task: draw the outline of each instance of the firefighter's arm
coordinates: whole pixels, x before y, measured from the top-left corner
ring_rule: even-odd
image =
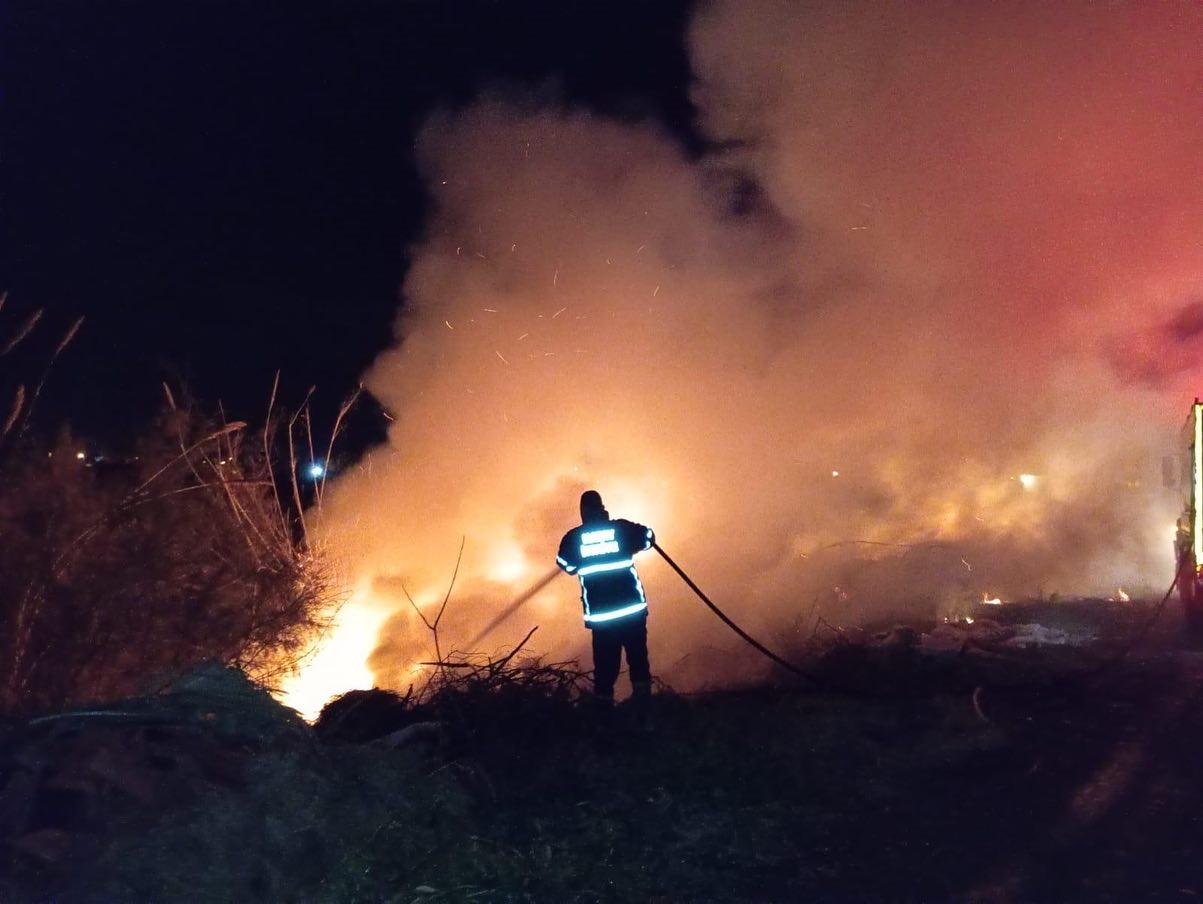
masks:
[[[624,520],[622,523],[625,537],[625,545],[632,553],[649,550],[655,541],[655,535],[651,528],[641,524]]]
[[[556,565],[569,574],[574,574],[579,567],[577,544],[573,542],[572,532],[571,531],[562,538],[556,560]]]

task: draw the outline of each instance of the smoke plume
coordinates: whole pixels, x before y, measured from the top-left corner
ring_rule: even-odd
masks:
[[[388,443],[337,482],[327,500],[326,531],[360,583],[353,605],[376,611],[384,627],[369,663],[380,683],[403,687],[432,640],[416,613],[437,614],[463,541],[463,560],[439,635],[442,652],[463,644],[551,565],[560,534],[576,523],[580,490],[599,488],[612,514],[652,525],[662,544],[741,624],[772,637],[821,615],[839,623],[903,614],[934,615],[961,599],[1161,589],[1172,575],[1170,529],[1179,502],[1161,483],[1161,460],[1200,381],[1200,300],[1203,296],[1203,104],[1203,11],[1193,4],[897,3],[841,4],[728,0],[702,6],[689,33],[699,123],[713,150],[692,159],[657,127],[497,96],[431,120],[420,138],[420,164],[436,204],[403,290],[396,345],[373,365],[365,384],[395,417]],[[706,649],[731,650],[733,641],[652,553],[638,560],[650,596],[653,667],[684,685],[723,676],[690,669]],[[486,638],[481,649],[505,647],[539,624],[531,648],[555,656],[579,655],[585,644],[574,581],[563,577]]]

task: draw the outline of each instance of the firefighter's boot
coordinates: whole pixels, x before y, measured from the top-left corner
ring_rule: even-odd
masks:
[[[646,681],[632,682],[632,695],[630,701],[630,706],[633,718],[634,726],[638,731],[649,731],[652,727],[651,698],[651,681]]]

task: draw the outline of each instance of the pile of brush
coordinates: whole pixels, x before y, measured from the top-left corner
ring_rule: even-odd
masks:
[[[452,655],[423,665],[432,670],[424,686],[403,695],[380,689],[351,691],[329,702],[313,727],[319,739],[332,743],[361,743],[378,740],[395,747],[427,734],[437,725],[442,739],[456,744],[485,736],[495,739],[518,735],[528,739],[545,731],[571,731],[581,722],[580,710],[590,676],[576,661],[549,663],[533,657],[518,658],[521,644],[503,658]]]

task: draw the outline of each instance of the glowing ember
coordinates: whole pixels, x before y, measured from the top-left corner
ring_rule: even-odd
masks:
[[[1038,475],[1024,473],[1017,476],[1022,488],[1029,491],[1035,489],[1039,481]]]
[[[983,593],[982,603],[988,605],[1002,605],[1002,600],[997,597],[990,597],[988,593]]]

